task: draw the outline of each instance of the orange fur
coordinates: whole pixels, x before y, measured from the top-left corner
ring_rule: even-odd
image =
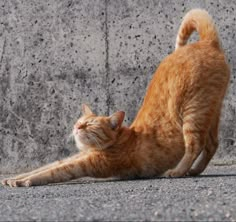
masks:
[[[62,161],[53,163],[33,171],[11,179],[4,179],[3,184],[11,186],[24,186],[39,185],[57,182],[61,182],[85,176],[98,177],[119,177],[126,178],[139,177],[166,176],[177,177],[187,175],[198,175],[204,170],[214,154],[218,145],[218,127],[221,107],[229,79],[229,68],[225,60],[224,54],[221,48],[217,32],[212,20],[205,10],[196,9],[189,12],[184,18],[179,30],[176,42],[176,51],[164,59],[155,73],[149,86],[143,103],[134,121],[130,127],[123,127],[124,111],[117,112],[110,116],[96,116],[87,106],[83,105],[83,115],[74,126],[73,134],[80,153]],[[199,32],[200,38],[198,42],[186,45],[187,40],[194,30]]]

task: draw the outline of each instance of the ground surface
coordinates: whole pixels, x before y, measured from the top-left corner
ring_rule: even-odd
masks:
[[[89,179],[84,179],[74,183],[59,185],[61,184],[47,186],[26,188],[12,188],[0,186],[0,221],[27,221],[31,220],[44,221],[113,221],[117,220],[122,221],[146,220],[151,221],[161,221],[165,220],[172,221],[196,221],[200,220],[217,221],[236,221],[236,165],[226,166],[215,166],[211,165],[202,176],[193,178],[165,179],[134,180],[126,181],[105,181]]]

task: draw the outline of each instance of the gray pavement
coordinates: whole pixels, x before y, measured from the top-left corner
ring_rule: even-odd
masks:
[[[172,179],[160,178],[144,180],[130,180],[126,181],[102,180],[98,180],[86,178],[67,184],[60,184],[40,187],[20,188],[12,188],[0,186],[0,221],[105,221],[208,221],[236,221],[236,165],[227,166],[223,164],[216,165],[212,165],[206,170],[202,176],[197,177]]]

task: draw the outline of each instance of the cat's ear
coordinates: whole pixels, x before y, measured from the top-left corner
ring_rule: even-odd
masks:
[[[85,115],[92,115],[93,113],[89,107],[90,106],[85,105],[87,104],[82,104],[82,114]]]
[[[119,112],[116,112],[109,117],[111,126],[111,128],[115,130],[116,129],[120,128],[121,126],[125,116],[125,112],[121,111],[117,111]]]

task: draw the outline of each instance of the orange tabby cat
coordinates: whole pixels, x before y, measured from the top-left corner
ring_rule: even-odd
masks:
[[[127,127],[122,126],[124,111],[117,112],[110,116],[96,116],[87,106],[83,104],[83,115],[74,126],[73,134],[80,153],[67,159],[53,163],[28,173],[20,175],[15,178],[3,180],[3,184],[13,187],[39,185],[57,182],[62,182],[86,176],[103,178],[110,177],[132,178],[137,177],[150,177],[157,176],[178,177],[188,175],[198,175],[205,169],[217,149],[218,143],[218,129],[220,113],[222,102],[227,86],[230,71],[220,44],[216,29],[211,18],[205,10],[196,9],[190,11],[184,18],[178,33],[175,52],[165,58],[157,70],[148,88],[143,104],[131,126]],[[196,30],[201,38],[197,43],[185,45],[191,33]]]

